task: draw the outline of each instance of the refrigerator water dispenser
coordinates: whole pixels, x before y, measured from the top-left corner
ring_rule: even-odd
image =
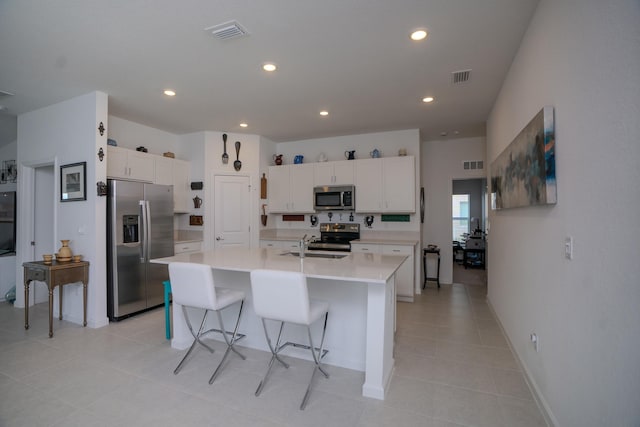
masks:
[[[139,215],[123,215],[123,243],[139,243]]]

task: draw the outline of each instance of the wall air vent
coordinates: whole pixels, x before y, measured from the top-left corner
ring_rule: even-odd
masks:
[[[456,71],[451,73],[452,77],[452,84],[458,84],[468,82],[470,79],[472,69],[467,69],[469,70],[464,70]]]
[[[477,161],[463,161],[463,169],[466,170],[479,170],[483,169],[484,162],[480,160],[475,160]]]
[[[236,20],[206,28],[204,29],[214,37],[221,40],[226,40],[233,39],[246,36],[249,34],[247,30],[242,27]]]

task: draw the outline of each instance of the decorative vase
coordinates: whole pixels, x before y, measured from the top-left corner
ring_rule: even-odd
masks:
[[[70,241],[71,240],[61,240],[62,246],[58,251],[56,258],[59,260],[70,260],[73,254],[71,249],[68,245]]]

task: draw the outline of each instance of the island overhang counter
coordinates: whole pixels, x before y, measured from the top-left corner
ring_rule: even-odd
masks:
[[[323,360],[328,365],[339,366],[364,372],[363,396],[383,399],[392,374],[394,363],[393,353],[395,322],[395,273],[405,260],[407,256],[360,253],[345,253],[343,258],[300,257],[282,249],[262,248],[225,248],[216,250],[180,254],[170,257],[150,260],[155,263],[188,262],[208,265],[212,268],[215,282],[219,286],[243,290],[247,296],[239,329],[246,337],[239,341],[238,345],[268,351],[260,319],[254,314],[251,298],[250,271],[258,269],[302,272],[307,276],[310,297],[326,300],[330,305],[325,347],[329,352]],[[180,305],[173,303],[173,335],[171,346],[178,349],[185,349],[190,346],[193,339],[187,328]],[[307,343],[306,329],[294,326],[287,329],[287,340]],[[231,325],[237,311],[230,309],[222,311],[225,325]],[[285,354],[310,360],[308,352],[293,349]],[[218,326],[214,318],[210,327]],[[213,333],[212,338],[219,339]]]

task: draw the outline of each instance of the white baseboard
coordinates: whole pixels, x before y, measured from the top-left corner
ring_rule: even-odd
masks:
[[[552,412],[551,409],[533,379],[530,372],[522,361],[519,355],[515,350],[506,332],[488,297],[486,301],[504,336],[510,349],[516,360],[516,362],[524,374],[525,380],[532,394],[532,395],[546,422],[549,427],[556,427],[559,425]]]

